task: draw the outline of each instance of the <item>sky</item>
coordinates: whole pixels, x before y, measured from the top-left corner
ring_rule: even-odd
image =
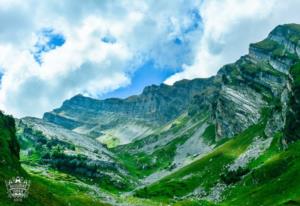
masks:
[[[215,74],[222,65],[236,61],[240,56],[247,54],[249,44],[264,39],[276,25],[288,23],[300,23],[300,0],[176,0],[172,1],[166,0],[155,1],[145,0],[88,0],[84,1],[72,0],[47,0],[43,1],[35,0],[0,0],[0,110],[18,117],[30,116],[41,117],[44,112],[49,111],[60,106],[63,101],[79,93],[88,96],[101,99],[112,97],[125,97],[142,92],[143,88],[148,85],[165,83],[171,85],[178,80],[209,77]]]

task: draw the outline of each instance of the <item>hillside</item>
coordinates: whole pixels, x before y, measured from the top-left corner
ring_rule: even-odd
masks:
[[[257,115],[258,119],[254,121],[252,125],[203,157],[150,185],[138,190],[135,194],[140,197],[182,200],[183,205],[186,200],[196,205],[201,199],[201,204],[234,205],[277,205],[298,205],[300,196],[299,184],[297,179],[299,167],[299,144],[298,140],[299,116],[298,110],[299,104],[297,100],[299,69],[297,47],[293,39],[299,36],[300,27],[296,25],[284,25],[274,29],[266,39],[258,43],[250,45],[250,53],[233,64],[224,66],[219,72],[223,80],[222,89],[230,87],[241,87],[245,89],[254,89],[258,96],[253,100],[262,103]],[[224,115],[228,115],[232,110],[232,105],[225,103],[219,108],[224,111]],[[238,123],[238,117],[225,119]],[[237,92],[231,91],[231,97],[237,97]],[[240,98],[240,100],[247,102],[249,98]],[[236,106],[239,110],[244,106]],[[244,105],[243,101],[238,104]],[[239,113],[235,111],[235,116]],[[217,125],[216,132],[219,129]]]
[[[154,85],[145,88],[142,94],[122,99],[114,98],[98,100],[78,95],[64,102],[61,107],[45,113],[43,119],[31,118],[23,118],[17,122],[18,128],[17,136],[21,146],[21,159],[23,167],[31,174],[36,173],[38,177],[49,178],[53,181],[63,177],[74,186],[79,183],[87,187],[97,188],[98,198],[114,205],[239,205],[300,205],[300,186],[298,178],[300,152],[299,135],[299,111],[300,25],[294,24],[279,25],[261,42],[250,44],[249,54],[243,56],[235,62],[222,67],[215,76],[205,79],[181,80],[170,86],[162,84],[158,86]]]
[[[35,174],[30,176],[21,166],[19,159],[20,148],[16,137],[15,120],[11,116],[7,116],[0,112],[0,155],[1,159],[0,170],[0,200],[1,206],[29,205],[33,206],[50,205],[48,206],[66,205],[85,204],[92,203],[95,205],[104,206],[109,204],[104,204],[97,200],[93,200],[91,196],[84,193],[88,190],[83,186],[77,185],[71,182],[67,183],[63,181],[54,180],[50,178],[46,178]],[[16,176],[20,176],[31,181],[31,186],[29,192],[29,197],[19,204],[8,198],[5,182],[11,178]]]

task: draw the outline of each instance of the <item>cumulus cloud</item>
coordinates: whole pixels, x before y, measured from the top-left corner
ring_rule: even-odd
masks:
[[[114,0],[91,0],[74,3],[74,0],[56,0],[46,1],[30,0],[26,1],[18,0],[0,0],[0,109],[19,117],[27,115],[34,116],[40,116],[45,112],[61,105],[64,100],[78,93],[94,97],[125,86],[131,84],[131,75],[142,65],[148,61],[154,62],[156,68],[182,70],[169,78],[164,83],[172,84],[176,81],[184,78],[207,77],[214,74],[223,64],[232,62],[242,54],[246,54],[249,43],[262,39],[275,25],[290,22],[300,22],[298,9],[300,5],[299,0],[271,0],[267,1],[257,0],[179,0],[170,2],[169,0],[155,1],[126,0],[122,1]]]
[[[200,24],[194,22],[200,22],[198,10],[200,2],[180,0],[169,5],[169,1],[110,1],[106,0],[102,1],[91,0],[80,3],[71,0],[61,1],[57,0],[47,1],[30,0],[25,2],[20,0],[0,0],[0,67],[3,71],[0,92],[0,108],[18,117],[27,115],[38,116],[58,106],[66,99],[78,93],[83,93],[87,95],[96,97],[104,93],[126,85],[130,84],[130,75],[141,65],[146,61],[153,60],[158,68],[179,68],[185,62],[190,62],[194,54],[194,42],[201,33]],[[34,10],[30,5],[35,5]]]
[[[200,12],[202,16],[203,22],[204,32],[200,42],[197,43],[196,56],[191,64],[187,64],[183,65],[183,71],[175,74],[167,79],[164,83],[171,84],[181,79],[190,79],[198,77],[208,77],[215,74],[222,65],[236,61],[242,55],[246,54],[250,43],[259,41],[266,37],[268,33],[277,25],[291,22],[300,23],[300,12],[299,14],[300,2],[297,0],[288,0],[284,1],[276,0],[270,0],[266,1],[258,0],[221,0],[208,0],[203,2],[200,8]]]

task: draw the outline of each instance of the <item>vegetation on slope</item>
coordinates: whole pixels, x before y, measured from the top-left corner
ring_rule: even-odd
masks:
[[[234,170],[229,169],[231,165],[244,155],[257,138],[266,138],[265,132],[267,120],[273,117],[266,109],[262,114],[263,118],[259,124],[252,126],[243,132],[219,147],[209,154],[168,176],[150,185],[136,191],[135,195],[139,197],[157,199],[164,201],[175,201],[177,205],[224,205],[228,206],[241,205],[273,205],[300,205],[300,181],[299,177],[300,163],[300,144],[299,139],[300,129],[299,125],[300,109],[300,63],[296,63],[290,70],[290,79],[288,108],[287,110],[285,127],[283,131],[278,131],[272,138],[271,144],[265,151],[254,158],[245,165]],[[273,114],[282,112],[282,106],[280,100],[276,98],[268,98],[269,106]],[[284,137],[289,143],[288,147],[281,144]]]
[[[19,161],[19,146],[15,133],[15,123],[13,117],[4,115],[0,110],[0,144],[1,148],[0,153],[0,166],[3,167],[12,167],[12,166],[16,167],[17,170],[19,166],[18,159]]]
[[[0,187],[0,206],[16,206],[20,205],[37,206],[72,206],[87,205],[104,206],[109,204],[100,203],[100,200],[96,200],[91,196],[86,193],[87,191],[81,187],[68,182],[52,181],[47,178],[43,178],[37,175],[30,175],[24,171],[19,162],[19,144],[16,137],[15,121],[11,116],[7,116],[0,112]],[[5,181],[17,176],[21,176],[31,181],[31,186],[29,192],[29,197],[22,202],[18,203],[8,198],[5,183]]]
[[[175,165],[172,165],[176,152],[177,148],[188,140],[202,124],[207,121],[207,114],[200,114],[193,116],[193,118],[185,114],[170,123],[170,127],[166,130],[163,128],[158,129],[155,133],[142,139],[133,142],[127,145],[117,147],[112,150],[117,154],[119,159],[127,169],[132,175],[138,178],[142,178],[147,176],[157,171],[164,170],[170,170],[174,169]],[[212,125],[207,128],[204,133],[205,137],[205,141],[210,144],[214,143],[215,134],[214,133],[214,126]],[[144,151],[143,148],[152,143],[158,143],[162,142],[154,148],[153,152]],[[166,142],[162,141],[168,137],[172,135],[172,138]]]
[[[289,142],[295,141],[300,139],[300,88],[300,62],[296,64],[290,69],[290,86],[291,91],[290,93],[288,105],[290,109],[287,111],[286,120],[286,125],[285,130],[286,140]]]
[[[254,137],[258,136],[262,136],[263,132],[264,125],[263,123],[256,125],[251,127],[244,132],[238,135],[224,144],[220,146],[212,152],[200,159],[172,174],[164,178],[158,182],[154,184],[137,191],[136,195],[140,197],[144,197],[149,198],[153,197],[166,198],[173,198],[177,196],[181,197],[186,195],[192,192],[200,186],[207,192],[215,185],[220,178],[220,175],[223,171],[225,166],[233,162],[247,147],[252,141]]]
[[[289,145],[288,150],[283,150],[281,143],[282,133],[280,132],[275,135],[269,148],[257,157],[251,160],[248,164],[233,171],[227,169],[235,160],[245,152],[257,137],[264,139],[264,134],[265,122],[263,121],[259,124],[251,127],[219,147],[209,154],[189,165],[155,183],[137,191],[135,195],[140,197],[147,198],[158,199],[162,201],[172,201],[177,200],[175,205],[224,205],[228,206],[253,205],[280,205],[300,205],[300,188],[299,184],[300,156],[300,142],[298,141]],[[221,189],[217,187],[221,185]]]

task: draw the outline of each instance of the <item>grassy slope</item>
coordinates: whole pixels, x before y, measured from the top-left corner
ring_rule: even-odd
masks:
[[[299,174],[300,168],[300,141],[290,145],[287,150],[272,154],[265,160],[263,164],[256,168],[249,174],[245,176],[243,180],[234,187],[225,193],[226,200],[221,205],[257,205],[258,203],[261,205],[290,205],[287,203],[294,203],[294,205],[300,205],[300,178]]]
[[[30,177],[32,184],[30,190],[29,197],[23,201],[20,205],[26,205],[30,206],[41,205],[57,206],[62,205],[62,206],[66,205],[70,206],[89,205],[102,206],[109,205],[102,203],[99,199],[95,200],[89,195],[86,192],[83,188],[77,186],[70,183],[63,182],[57,181],[51,181],[50,179],[32,175]],[[11,205],[19,205],[17,204],[13,204],[11,200],[2,205],[10,206]]]
[[[224,166],[230,163],[242,153],[252,141],[254,137],[262,135],[264,125],[262,122],[261,124],[255,125],[251,127],[244,132],[230,140],[207,155],[200,159],[172,174],[164,178],[160,181],[148,187],[137,192],[137,196],[144,197],[149,197],[172,198],[175,196],[183,196],[191,192],[198,187],[201,186],[207,190],[213,186],[219,179]],[[188,178],[184,178],[190,175],[192,175]]]
[[[74,184],[56,181],[36,175],[29,175],[21,166],[19,162],[19,146],[15,134],[15,127],[14,118],[4,115],[0,111],[0,206],[12,206],[16,205],[29,206],[65,206],[90,205],[101,206],[108,205],[102,203],[98,200],[94,200],[91,196],[87,194],[85,189]],[[5,181],[16,176],[21,176],[32,181],[29,193],[29,197],[20,203],[16,203],[9,199],[6,190]]]
[[[204,200],[189,199],[177,202],[175,205],[223,205],[229,206],[252,205],[256,206],[256,204],[269,206],[282,205],[300,205],[300,148],[300,141],[292,143],[285,151],[281,147],[281,143],[282,133],[278,132],[274,137],[270,147],[260,156],[256,159],[251,161],[246,167],[250,172],[243,176],[241,180],[228,186],[223,194],[223,201],[216,203],[210,203]],[[159,199],[163,201],[169,201],[169,198],[180,197],[185,196],[200,186],[207,191],[215,184],[220,181],[220,176],[224,171],[225,166],[229,164],[243,152],[256,136],[264,136],[263,132],[265,121],[262,120],[260,124],[251,127],[219,147],[209,154],[182,169],[143,189],[137,191],[136,195],[145,198]]]

